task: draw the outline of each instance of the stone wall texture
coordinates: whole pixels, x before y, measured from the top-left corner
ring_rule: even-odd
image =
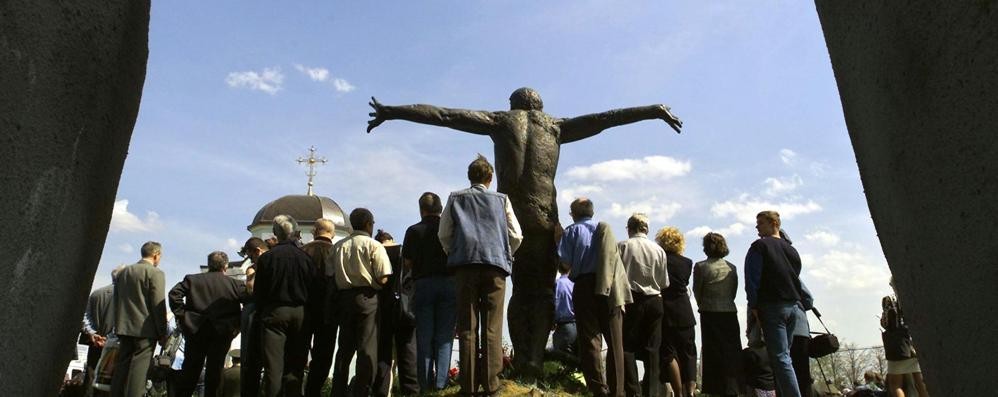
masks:
[[[4,207],[0,212],[0,344],[0,396],[55,396],[74,350],[82,315],[107,234],[114,199],[140,102],[148,53],[149,0],[89,0],[65,1],[5,0],[0,1],[0,165],[0,202]]]
[[[918,349],[921,367],[932,396],[983,396],[996,394],[998,382],[991,360],[998,355],[998,330],[994,326],[998,311],[998,142],[998,1],[878,0],[816,0],[816,4],[840,94],[842,106],[870,210]]]

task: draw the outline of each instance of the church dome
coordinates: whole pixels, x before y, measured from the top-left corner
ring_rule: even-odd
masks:
[[[338,234],[348,234],[353,231],[342,209],[336,202],[327,197],[315,195],[286,195],[263,206],[257,213],[252,222],[247,228],[252,232],[262,226],[270,227],[275,216],[284,214],[293,217],[303,229],[311,230],[316,220],[322,218],[329,219],[335,224]]]

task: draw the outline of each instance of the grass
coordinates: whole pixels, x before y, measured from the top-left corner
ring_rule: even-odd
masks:
[[[509,379],[501,379],[502,385],[500,396],[533,397],[555,397],[586,396],[590,395],[583,382],[581,374],[574,369],[565,366],[559,362],[553,361],[544,362],[543,375],[533,383],[523,383]],[[448,397],[457,396],[460,390],[458,386],[452,386],[443,390],[424,394],[425,396],[438,397]]]

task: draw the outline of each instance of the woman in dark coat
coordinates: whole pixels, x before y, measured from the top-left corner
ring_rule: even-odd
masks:
[[[703,237],[703,251],[708,256],[706,260],[696,263],[693,273],[693,286],[694,296],[699,306],[702,344],[702,391],[711,395],[734,396],[738,395],[741,388],[741,367],[739,359],[742,350],[740,328],[734,301],[738,285],[736,266],[723,259],[729,252],[725,239],[719,233],[709,233]]]
[[[695,343],[695,328],[696,323],[693,313],[688,289],[693,267],[692,260],[682,255],[685,247],[685,240],[682,233],[675,227],[664,227],[656,234],[656,241],[667,254],[667,262],[669,285],[662,293],[664,313],[662,324],[662,341],[660,351],[661,369],[661,383],[670,383],[676,397],[691,397],[696,387],[697,349]]]

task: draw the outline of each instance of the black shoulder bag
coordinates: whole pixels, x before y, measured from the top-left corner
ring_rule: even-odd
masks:
[[[827,326],[822,321],[820,312],[815,308],[812,307],[811,310],[815,315],[825,330],[825,332],[811,332],[812,335],[808,347],[808,355],[812,358],[818,358],[826,356],[838,351],[840,346],[838,338],[828,330]]]

